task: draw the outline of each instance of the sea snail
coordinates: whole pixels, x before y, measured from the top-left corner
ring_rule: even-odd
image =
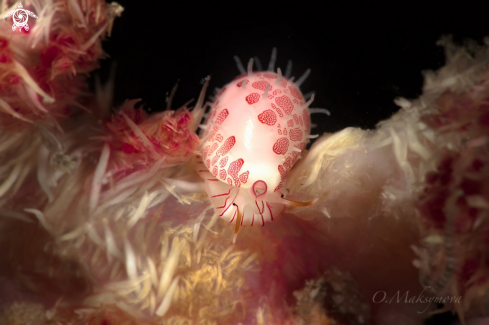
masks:
[[[203,127],[201,159],[198,160],[198,170],[205,182],[205,187],[218,216],[236,225],[233,243],[241,225],[263,225],[282,214],[285,205],[304,206],[311,205],[314,201],[302,203],[285,199],[281,190],[287,174],[300,156],[310,138],[310,113],[308,107],[313,100],[313,95],[307,103],[299,87],[308,75],[309,70],[296,82],[282,75],[280,68],[273,72],[276,50],[274,49],[268,71],[252,72],[253,58],[249,63],[246,72],[240,61],[236,58],[242,74],[221,89],[215,98]]]

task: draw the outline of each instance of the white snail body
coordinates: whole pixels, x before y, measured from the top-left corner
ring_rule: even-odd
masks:
[[[307,103],[299,89],[299,85],[281,75],[280,68],[277,73],[269,71],[252,72],[250,60],[248,72],[240,76],[221,89],[215,99],[206,122],[203,146],[199,170],[206,183],[206,190],[216,211],[222,219],[236,224],[236,233],[241,225],[263,225],[281,215],[285,205],[308,205],[312,202],[300,203],[285,199],[281,189],[287,174],[300,156],[308,141],[311,127],[308,106],[313,98]]]

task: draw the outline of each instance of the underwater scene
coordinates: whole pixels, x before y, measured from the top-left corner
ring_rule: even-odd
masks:
[[[443,13],[373,6],[310,5],[305,12],[277,4],[256,8],[246,3],[235,13],[231,7],[191,7],[181,3],[85,0],[2,0],[0,30],[0,319],[0,325],[237,324],[321,324],[474,325],[489,324],[489,34],[485,18],[486,5],[466,16],[455,7]]]

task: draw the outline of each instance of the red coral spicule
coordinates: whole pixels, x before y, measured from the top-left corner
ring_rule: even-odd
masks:
[[[126,101],[120,110],[107,121],[105,122],[105,126],[108,132],[106,139],[112,150],[118,151],[122,160],[125,164],[138,164],[147,165],[161,159],[165,158],[164,162],[165,166],[172,166],[183,162],[198,154],[198,149],[200,141],[196,134],[191,128],[193,125],[193,116],[185,106],[177,110],[167,110],[158,114],[149,115],[141,108],[135,110],[134,106],[139,100],[133,100],[131,101]]]
[[[88,110],[84,107],[87,103],[82,96],[86,88],[85,81],[86,75],[98,67],[98,60],[105,57],[101,43],[106,34],[110,34],[114,18],[122,14],[123,8],[115,2],[111,4],[96,0],[84,1],[82,5],[75,1],[54,0],[48,3],[29,1],[23,2],[24,8],[38,15],[38,19],[29,19],[29,31],[13,32],[10,24],[0,24],[0,116],[1,126],[13,130],[22,130],[28,128],[33,122],[47,119],[62,120],[81,109]],[[11,3],[11,7],[7,8],[6,13],[16,9],[18,2]]]

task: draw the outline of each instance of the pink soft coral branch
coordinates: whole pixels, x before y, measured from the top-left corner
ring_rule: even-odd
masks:
[[[0,75],[5,76],[0,83],[0,94],[7,105],[2,105],[4,112],[17,119],[17,123],[9,118],[2,119],[2,124],[11,128],[25,128],[29,122],[53,118],[61,121],[82,106],[80,94],[85,87],[84,77],[79,74],[86,74],[98,67],[98,60],[104,57],[101,41],[105,32],[110,33],[114,18],[121,15],[123,9],[116,3],[109,4],[92,0],[79,2],[75,0],[66,1],[58,0],[49,1],[28,1],[23,4],[27,7],[33,7],[40,17],[37,21],[33,20],[30,33],[14,34],[4,25],[0,26],[0,61],[4,62],[0,67]],[[2,10],[12,10],[12,8],[6,9],[6,2],[2,2]],[[39,95],[42,99],[42,105],[38,97]],[[28,98],[23,98],[26,93]]]

